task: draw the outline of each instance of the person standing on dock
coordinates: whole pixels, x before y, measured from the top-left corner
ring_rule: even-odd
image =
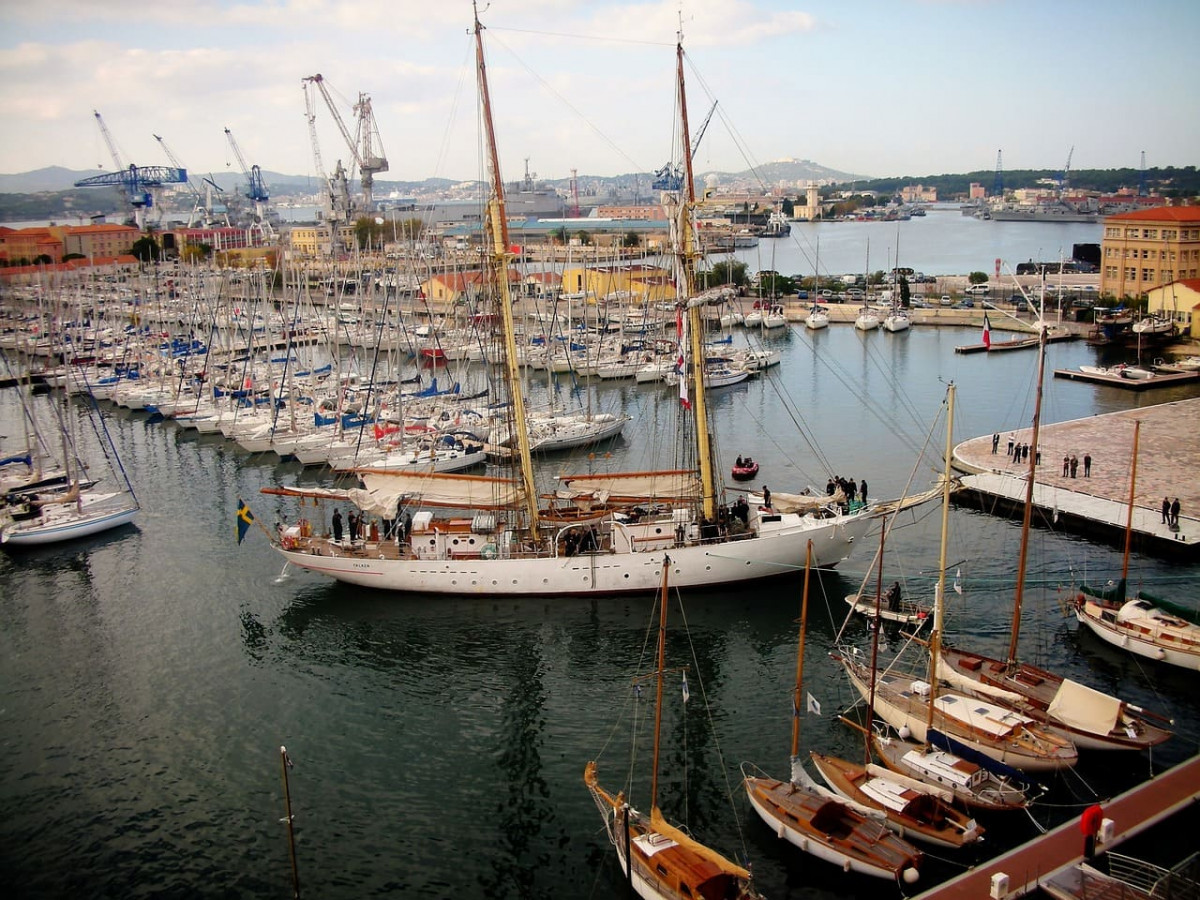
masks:
[[[1083,461],[1084,471],[1084,478],[1090,478],[1091,465],[1092,461],[1090,454],[1085,454]]]
[[[1000,437],[998,433],[994,433],[992,440],[992,453],[993,455],[997,454],[1000,440]]]
[[[1014,437],[1010,434],[1007,444],[1007,455],[1011,458],[1013,454],[1014,444]]]
[[[1179,518],[1181,507],[1180,500],[1177,496],[1171,504],[1170,513],[1170,524],[1172,528],[1179,528]]]
[[[1103,820],[1103,808],[1098,804],[1094,804],[1083,811],[1080,822],[1080,829],[1084,836],[1084,860],[1093,860],[1095,854],[1096,838],[1101,828]]]
[[[1077,477],[1078,463],[1078,459],[1076,456],[1072,455],[1070,459],[1070,477],[1073,479]]]
[[[1066,478],[1069,475],[1070,457],[1069,455],[1064,455],[1063,462],[1062,477]]]
[[[1170,525],[1171,523],[1171,503],[1169,497],[1164,497],[1162,503],[1161,509],[1162,513],[1162,523]]]

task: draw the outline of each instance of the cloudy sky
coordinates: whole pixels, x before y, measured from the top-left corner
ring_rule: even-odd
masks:
[[[780,158],[804,158],[847,172],[876,176],[993,170],[1001,149],[1004,168],[1061,168],[1073,149],[1072,169],[1138,166],[1143,150],[1149,167],[1200,163],[1200,82],[1192,69],[1200,34],[1200,4],[1192,0],[879,0],[495,0],[481,12],[504,176],[516,179],[526,166],[548,179],[654,170],[670,157],[672,147],[674,42],[682,21],[693,131],[716,101],[716,110],[697,154],[697,170],[738,171]],[[360,91],[370,95],[391,171],[381,179],[479,178],[477,105],[469,0],[44,0],[0,5],[0,172],[16,173],[51,165],[111,171],[114,165],[92,112],[100,111],[126,164],[169,164],[156,133],[194,174],[237,171],[223,128],[230,127],[249,163],[290,175],[316,173],[301,79],[320,72],[347,122]],[[350,153],[322,103],[316,120],[325,168]]]

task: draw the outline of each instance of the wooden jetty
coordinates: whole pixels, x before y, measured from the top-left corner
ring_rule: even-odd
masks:
[[[1002,341],[994,341],[988,345],[982,344],[960,345],[955,347],[955,352],[961,354],[968,354],[982,352],[990,353],[1033,348],[1037,347],[1039,343],[1039,338],[1030,338]]]
[[[952,898],[992,898],[1004,900],[1026,896],[1064,871],[1083,862],[1083,840],[1076,817],[1045,834],[918,895],[912,900],[948,900]],[[1105,838],[1096,849],[1107,851],[1200,799],[1200,755],[1153,777],[1149,780],[1102,804],[1104,818],[1111,821],[1111,834],[1102,833]]]
[[[1150,378],[1132,378],[1114,375],[1091,373],[1068,369],[1054,370],[1054,377],[1105,385],[1136,391],[1141,391],[1200,380],[1200,372],[1168,371],[1156,371]]]
[[[1200,466],[1200,436],[1194,424],[1200,420],[1200,399],[1191,399],[1041,426],[1039,439],[1042,461],[1037,470],[1033,500],[1041,518],[1057,522],[1061,527],[1093,532],[1118,543],[1122,542],[1128,516],[1134,418],[1142,422],[1132,525],[1136,546],[1152,552],[1193,554],[1200,539],[1200,485],[1193,476]],[[1028,461],[1014,461],[1006,452],[1010,439],[1018,445],[1032,440],[1029,428],[1003,433],[996,453],[992,452],[992,436],[975,437],[956,446],[953,464],[966,474],[955,500],[976,505],[988,512],[1018,513],[1024,506]],[[1160,508],[1164,497],[1180,499],[1181,511],[1178,529],[1164,523]],[[1079,461],[1074,478],[1062,462],[1073,456]],[[1085,474],[1084,457],[1092,456],[1091,474]]]

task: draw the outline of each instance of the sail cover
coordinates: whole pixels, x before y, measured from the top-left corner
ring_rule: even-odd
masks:
[[[511,480],[500,478],[439,473],[419,473],[358,470],[364,486],[361,490],[349,490],[346,495],[366,512],[379,514],[394,513],[401,501],[417,501],[423,506],[469,509],[498,509],[511,508],[519,503],[523,494],[518,485]]]
[[[568,499],[591,496],[607,501],[636,501],[681,500],[697,497],[700,492],[700,480],[693,470],[667,470],[609,474],[579,475],[558,476],[562,486],[558,492],[559,496]]]
[[[1065,678],[1047,710],[1050,716],[1082,731],[1103,735],[1110,733],[1116,726],[1121,714],[1121,700]]]

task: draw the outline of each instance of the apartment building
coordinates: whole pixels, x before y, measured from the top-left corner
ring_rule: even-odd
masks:
[[[1141,296],[1156,288],[1173,282],[1200,277],[1200,205],[1144,209],[1105,217],[1101,248],[1101,272],[1100,293],[1105,296],[1119,298]]]

